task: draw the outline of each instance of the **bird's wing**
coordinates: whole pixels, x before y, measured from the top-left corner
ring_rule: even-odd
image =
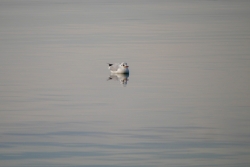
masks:
[[[117,71],[119,67],[119,64],[117,63],[114,64],[109,67],[109,69],[112,71]]]

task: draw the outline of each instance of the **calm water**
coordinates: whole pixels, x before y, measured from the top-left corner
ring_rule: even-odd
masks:
[[[146,1],[72,1],[50,0],[46,1],[18,0],[0,1],[0,161],[0,167],[52,166],[97,167],[167,167],[211,167],[250,167],[250,28],[249,15],[250,1],[246,0],[233,1],[217,0],[190,0],[176,1],[172,0]],[[107,63],[120,62],[128,62],[130,70],[130,76],[110,76]]]

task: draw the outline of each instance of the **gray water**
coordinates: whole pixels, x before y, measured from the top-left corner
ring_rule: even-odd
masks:
[[[117,1],[74,1],[51,0],[46,1],[24,0],[0,1],[0,167],[50,166],[97,167],[185,167],[236,167],[250,167],[250,161],[250,14],[250,1],[201,0]],[[110,76],[107,63],[127,62],[130,70],[130,76]]]

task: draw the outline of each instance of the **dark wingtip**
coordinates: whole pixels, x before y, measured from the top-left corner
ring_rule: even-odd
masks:
[[[112,66],[114,64],[106,63],[110,66]]]

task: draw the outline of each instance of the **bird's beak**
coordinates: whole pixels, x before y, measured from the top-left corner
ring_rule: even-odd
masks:
[[[128,68],[130,66],[125,66],[125,68]]]

